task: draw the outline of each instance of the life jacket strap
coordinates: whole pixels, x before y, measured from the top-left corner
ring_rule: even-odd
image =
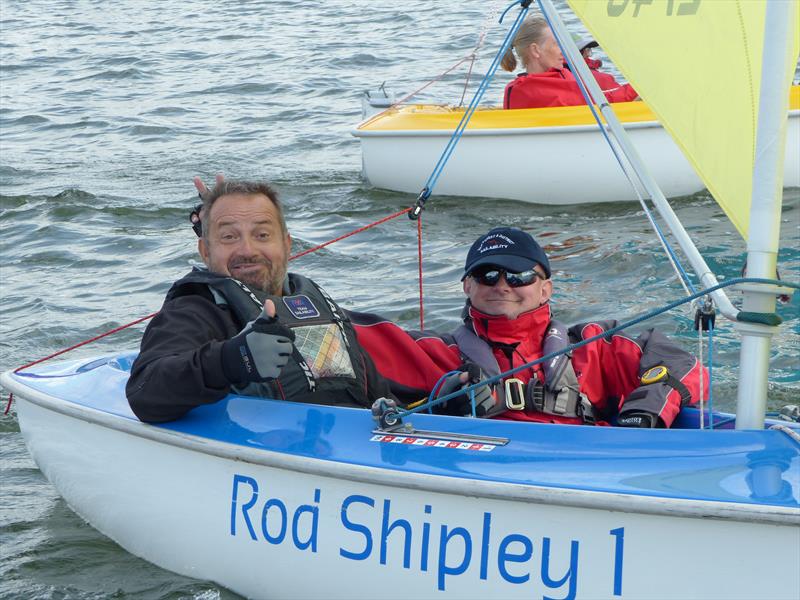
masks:
[[[531,379],[524,387],[524,399],[521,403],[517,399],[518,390],[522,387],[522,382],[517,379],[506,380],[506,407],[511,410],[531,410],[560,417],[579,418],[588,424],[595,424],[598,420],[593,406],[586,396],[580,392],[576,374],[569,358],[563,364],[559,378],[555,380],[549,380],[547,385],[542,384],[538,379]],[[518,382],[519,386],[513,385],[509,388],[508,381]],[[514,397],[509,395],[510,390]]]
[[[543,367],[546,384],[542,384],[534,377],[525,385],[520,379],[512,377],[505,380],[494,388],[498,400],[485,416],[493,416],[505,409],[519,411],[535,411],[556,416],[578,418],[589,424],[595,424],[598,419],[594,407],[585,395],[581,393],[576,374],[573,367],[570,353],[564,353],[544,363]],[[489,344],[475,334],[473,330],[462,324],[453,334],[463,358],[478,365],[486,376],[492,377],[500,374],[500,368]],[[542,349],[544,355],[550,354],[569,345],[567,327],[553,318],[548,326]]]

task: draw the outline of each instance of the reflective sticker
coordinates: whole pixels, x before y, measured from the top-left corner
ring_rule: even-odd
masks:
[[[437,439],[411,437],[399,435],[381,434],[375,434],[369,440],[375,442],[402,444],[406,444],[418,446],[435,447],[476,451],[487,452],[492,451],[496,446],[495,444],[483,443],[461,442]]]
[[[319,311],[308,296],[302,295],[283,297],[283,302],[294,317],[298,319],[305,319],[319,317],[320,315]]]
[[[336,324],[323,324],[297,327],[293,328],[295,335],[294,345],[298,350],[311,370],[315,378],[342,376],[355,378],[355,374],[349,354],[340,329]]]

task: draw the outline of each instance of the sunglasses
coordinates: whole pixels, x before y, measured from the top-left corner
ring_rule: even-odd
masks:
[[[507,283],[510,287],[522,287],[532,285],[539,278],[545,279],[542,275],[533,269],[518,273],[508,271],[504,269],[489,265],[490,266],[480,267],[470,272],[469,276],[481,284],[486,286],[493,287],[499,282],[500,277],[504,275]]]

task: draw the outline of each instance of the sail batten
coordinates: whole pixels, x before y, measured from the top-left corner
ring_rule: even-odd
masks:
[[[569,5],[657,116],[742,236],[747,237],[758,119],[766,1],[762,0],[655,0],[646,3],[633,0],[568,0]],[[794,25],[792,59],[786,63],[795,64],[800,46],[799,29]],[[792,2],[795,14],[800,18],[799,4],[796,0],[774,0]],[[786,72],[787,105],[789,85],[794,72]]]

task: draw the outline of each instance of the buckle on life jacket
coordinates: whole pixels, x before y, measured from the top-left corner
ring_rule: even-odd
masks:
[[[592,425],[596,425],[598,420],[593,406],[589,400],[582,394],[578,407],[578,416],[583,419],[584,423]]]
[[[526,387],[526,399],[529,405],[534,409],[540,412],[545,412],[545,387],[534,378],[530,381]]]
[[[504,380],[505,400],[506,407],[510,410],[520,411],[525,410],[526,403],[525,400],[525,385],[520,379],[514,378]]]
[[[526,386],[525,393],[526,407],[545,414],[573,418],[580,418],[584,423],[594,425],[598,420],[593,406],[586,396],[580,392],[574,372],[568,363],[567,368],[561,370],[558,380],[550,382],[549,386],[543,384],[536,379],[530,380]]]

